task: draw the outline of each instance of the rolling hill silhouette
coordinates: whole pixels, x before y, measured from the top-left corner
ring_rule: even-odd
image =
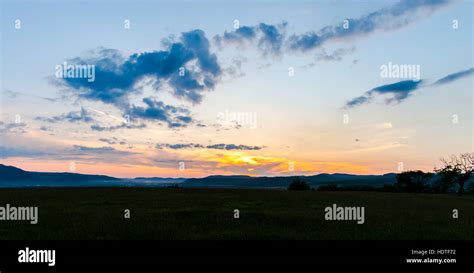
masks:
[[[232,175],[228,176],[216,175],[200,178],[169,178],[155,177],[119,178],[103,175],[97,175],[73,173],[35,172],[25,171],[16,167],[0,164],[0,187],[73,187],[116,186],[131,187],[135,186],[144,187],[161,187],[178,184],[182,187],[193,188],[271,188],[279,189],[286,188],[297,176],[264,177],[258,177],[242,175]],[[332,174],[323,173],[311,176],[298,176],[314,187],[321,185],[334,184],[342,186],[370,186],[377,187],[387,184],[394,184],[396,174],[392,173],[381,175],[358,175],[338,173]]]

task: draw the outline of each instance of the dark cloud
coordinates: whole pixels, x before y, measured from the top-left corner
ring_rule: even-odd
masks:
[[[469,76],[474,75],[474,67],[469,69],[450,74],[438,80],[430,85],[422,85],[426,80],[407,80],[398,82],[393,84],[383,85],[372,89],[366,92],[362,95],[358,97],[354,98],[350,100],[346,103],[345,108],[351,108],[370,102],[374,96],[381,94],[388,94],[392,97],[386,100],[386,104],[393,103],[399,103],[403,101],[407,98],[416,90],[422,87],[429,86],[434,86],[451,83],[452,82]]]
[[[138,53],[125,58],[117,51],[112,49],[102,49],[92,52],[94,56],[83,58],[78,57],[69,61],[75,64],[95,65],[95,81],[84,78],[68,78],[62,79],[62,83],[71,89],[81,98],[99,101],[114,105],[124,112],[129,112],[138,117],[153,120],[166,121],[170,127],[177,127],[184,126],[191,121],[189,116],[173,116],[174,111],[168,111],[169,106],[164,106],[163,102],[153,101],[149,98],[143,99],[144,107],[130,104],[128,96],[141,92],[135,85],[144,78],[151,79],[153,89],[158,92],[165,83],[170,87],[173,95],[179,98],[195,103],[201,102],[204,91],[212,90],[220,78],[222,71],[215,54],[210,52],[210,44],[202,30],[194,30],[182,33],[180,42],[168,42],[166,50]],[[169,117],[161,116],[171,114]]]
[[[379,30],[393,30],[398,29],[411,23],[421,16],[413,14],[422,10],[428,14],[441,7],[446,5],[450,1],[446,0],[402,0],[390,7],[381,9],[356,19],[352,18],[347,18],[348,25],[345,29],[343,24],[336,26],[328,26],[324,27],[318,31],[312,31],[299,35],[293,35],[288,38],[288,49],[295,50],[304,52],[321,46],[329,40],[351,38],[369,34]]]
[[[368,91],[361,96],[355,98],[347,102],[345,106],[347,108],[351,108],[370,102],[374,96],[383,94],[387,94],[392,97],[386,100],[386,104],[393,103],[400,103],[411,95],[411,93],[420,87],[422,80],[405,80],[393,84],[383,85],[372,89]]]
[[[129,109],[128,113],[132,119],[138,118],[150,120],[156,120],[166,122],[170,128],[181,127],[185,126],[192,121],[189,110],[182,107],[176,107],[171,105],[167,105],[160,101],[158,101],[153,98],[144,98],[143,101],[146,106],[144,107],[137,106],[133,106]]]
[[[345,106],[346,110],[348,108],[353,108],[355,107],[369,102],[371,98],[368,94],[369,93],[365,93],[364,95],[354,98],[348,101]]]
[[[81,122],[88,123],[93,122],[94,120],[88,111],[87,111],[83,108],[82,107],[80,111],[72,111],[68,113],[57,116],[49,117],[50,118],[42,117],[37,117],[34,119],[41,121],[52,123],[62,122],[63,121],[67,121],[73,123]]]
[[[155,80],[154,88],[158,90],[164,82],[168,83],[172,89],[175,96],[186,99],[192,102],[201,102],[201,91],[212,89],[221,73],[221,69],[217,61],[217,57],[209,51],[209,42],[201,29],[182,33],[181,41],[169,44],[168,50],[138,53],[134,54],[119,64],[114,58],[119,54],[113,50],[101,50],[99,56],[91,59],[75,59],[76,63],[83,64],[95,64],[95,81],[91,82],[83,78],[67,78],[63,80],[70,86],[74,88],[81,97],[93,100],[97,100],[122,106],[123,102],[130,93],[136,92],[134,85],[146,76]],[[196,60],[198,71],[188,70],[187,65]],[[179,76],[180,68],[184,68],[184,76]]]
[[[218,46],[222,46],[227,43],[236,43],[241,44],[247,41],[250,41],[256,38],[257,34],[257,30],[255,27],[251,26],[242,26],[231,32],[227,32],[226,30],[222,36],[218,35],[214,37],[214,40]]]
[[[261,50],[265,53],[270,53],[274,55],[280,55],[284,40],[284,35],[280,30],[286,27],[287,23],[283,23],[280,28],[276,26],[263,23],[258,24],[258,28],[262,34],[259,40],[259,46]]]
[[[456,80],[473,75],[474,73],[474,67],[463,71],[462,71],[450,74],[436,81],[433,85],[438,85],[450,83]]]
[[[303,51],[303,52],[317,47],[322,44],[322,39],[313,31],[300,35],[295,35],[295,34],[289,37],[289,48],[292,50],[298,50]]]

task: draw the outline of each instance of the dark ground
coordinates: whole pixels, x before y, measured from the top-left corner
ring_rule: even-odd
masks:
[[[445,239],[453,240],[462,239],[474,240],[474,196],[460,196],[449,194],[424,194],[369,192],[301,192],[270,190],[168,189],[145,188],[45,188],[41,189],[0,189],[0,206],[7,204],[14,206],[39,206],[39,223],[33,226],[27,221],[0,221],[0,239],[265,239]],[[324,208],[334,203],[340,206],[365,206],[365,224],[359,225],[354,221],[324,221]],[[131,219],[124,219],[124,209],[131,209]],[[452,219],[452,209],[459,209],[459,219]],[[240,209],[240,219],[233,219],[234,209]]]

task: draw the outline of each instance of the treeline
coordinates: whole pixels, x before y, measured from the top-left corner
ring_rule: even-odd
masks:
[[[474,183],[469,181],[474,171],[474,153],[465,153],[458,156],[453,155],[448,159],[440,159],[444,166],[439,169],[435,169],[434,172],[424,172],[420,170],[403,172],[396,175],[396,183],[392,184],[386,184],[381,187],[367,186],[341,186],[334,184],[322,185],[312,190],[323,191],[372,191],[395,192],[430,193],[439,193],[456,192],[461,195],[466,192],[474,194]],[[288,190],[311,190],[310,185],[298,178],[289,185]]]
[[[465,185],[463,190],[461,190],[459,185],[452,179],[448,179],[442,176],[438,176],[434,173],[425,173],[421,171],[408,171],[397,174],[396,179],[397,182],[393,184],[386,184],[380,187],[368,186],[342,186],[335,184],[322,185],[316,188],[317,191],[369,191],[392,192],[401,192],[424,193],[439,193],[458,192],[459,194],[466,193],[474,194],[474,183],[470,183],[469,185]]]

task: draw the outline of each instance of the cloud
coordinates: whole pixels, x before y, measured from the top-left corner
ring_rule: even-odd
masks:
[[[42,126],[39,128],[41,131],[49,132],[53,131],[50,127]]]
[[[424,81],[420,80],[406,80],[404,81],[400,81],[396,83],[385,85],[379,86],[372,89],[368,91],[361,96],[354,98],[350,100],[346,103],[345,108],[352,108],[369,102],[377,95],[382,95],[387,94],[392,97],[386,100],[386,104],[395,103],[399,103],[403,101],[410,96],[412,92],[419,88],[421,83]]]
[[[316,60],[321,61],[338,61],[342,60],[343,56],[344,56],[351,53],[355,51],[355,47],[352,47],[348,48],[341,48],[337,49],[331,53],[328,54],[324,48],[321,53],[316,56]]]
[[[107,153],[114,151],[115,149],[111,147],[90,147],[78,145],[74,145],[73,147],[78,150],[82,152],[87,152],[104,153],[104,152]]]
[[[198,29],[187,32],[183,32],[179,42],[168,42],[166,50],[137,53],[125,58],[116,50],[102,48],[96,51],[91,52],[92,56],[83,58],[78,57],[68,61],[75,64],[95,65],[95,80],[91,82],[85,78],[63,78],[59,82],[72,90],[75,94],[84,99],[98,101],[114,105],[124,112],[130,112],[141,118],[164,121],[173,120],[180,120],[185,123],[179,123],[179,127],[188,123],[189,117],[173,116],[174,111],[160,111],[167,107],[160,102],[152,101],[148,98],[143,99],[146,108],[133,105],[129,102],[129,96],[140,92],[136,85],[141,81],[145,79],[149,80],[154,91],[162,90],[166,84],[171,90],[172,94],[176,97],[196,104],[201,102],[204,91],[212,90],[220,78],[222,71],[215,54],[210,52],[210,44],[203,31]],[[158,115],[154,116],[149,114],[160,112],[165,115],[172,115],[168,117]],[[176,127],[177,122],[168,122],[169,127]]]
[[[82,106],[80,111],[72,111],[68,113],[57,116],[54,116],[49,118],[43,117],[39,117],[39,116],[35,118],[37,120],[51,123],[55,123],[65,121],[71,122],[72,123],[83,122],[87,123],[95,121],[94,120],[90,114],[90,113],[85,110]]]
[[[262,146],[249,146],[245,145],[227,144],[218,144],[203,146],[205,145],[190,143],[186,143],[182,144],[157,144],[155,147],[158,149],[168,148],[169,149],[202,149],[206,148],[208,149],[229,150],[259,150],[263,148]]]
[[[38,96],[34,94],[27,94],[20,92],[9,90],[7,89],[2,92],[5,96],[11,99],[16,99],[20,97],[26,97],[31,98],[31,97],[40,99],[45,100],[51,102],[55,102],[60,99],[58,98],[53,98]]]
[[[74,150],[80,154],[78,155],[87,155],[94,154],[99,155],[103,154],[110,155],[121,156],[134,155],[138,153],[134,152],[117,150],[115,148],[111,147],[104,146],[102,147],[91,147],[79,145],[73,145]]]
[[[418,18],[423,18],[429,15],[438,9],[448,4],[451,0],[402,0],[389,7],[385,7],[357,18],[348,18],[339,25],[330,25],[323,27],[318,30],[311,30],[302,34],[292,34],[287,38],[286,31],[288,23],[284,22],[276,25],[273,24],[261,23],[251,26],[242,26],[230,32],[225,32],[221,35],[217,35],[213,38],[217,46],[222,47],[226,45],[237,45],[241,46],[256,42],[256,44],[264,55],[280,55],[283,51],[290,52],[305,52],[321,47],[331,40],[351,39],[371,34],[377,31],[387,31],[399,29],[412,23]],[[332,56],[337,59],[337,55]],[[319,58],[324,58],[324,55]]]
[[[108,144],[116,144],[117,142],[117,138],[113,137],[110,139],[104,138],[100,138],[99,141],[104,142]]]
[[[255,27],[245,26],[244,26],[237,28],[235,31],[231,32],[227,32],[226,30],[222,36],[217,36],[216,35],[215,40],[217,44],[221,45],[221,42],[233,43],[231,42],[241,43],[247,40],[253,40],[256,36],[257,35]]]
[[[142,123],[140,124],[134,124],[122,123],[122,124],[114,126],[104,127],[96,124],[92,125],[91,124],[91,129],[95,131],[114,131],[120,129],[141,129],[146,128],[146,125]]]
[[[362,95],[358,97],[354,98],[350,100],[345,104],[344,108],[352,108],[369,102],[377,95],[389,94],[392,97],[386,100],[386,104],[395,103],[400,103],[406,99],[416,90],[423,87],[435,86],[450,83],[457,80],[470,76],[474,75],[474,67],[466,70],[461,71],[450,74],[438,80],[430,85],[422,85],[427,80],[410,80],[400,81],[396,83],[385,85],[380,86],[372,89],[366,92]]]
[[[5,123],[1,121],[0,122],[0,134],[13,133],[15,133],[22,134],[26,132],[24,129],[26,127],[26,123],[21,122],[17,123]]]
[[[248,60],[244,57],[234,57],[232,60],[232,64],[228,67],[225,70],[226,74],[232,76],[230,77],[236,78],[245,76],[245,74],[242,70],[242,64]]]
[[[22,157],[37,157],[47,155],[47,153],[42,151],[36,151],[30,150],[26,148],[20,147],[10,147],[0,146],[0,158]]]
[[[326,26],[317,31],[312,31],[299,35],[293,35],[288,38],[288,48],[293,51],[299,51],[303,52],[317,48],[331,40],[352,38],[370,34],[376,31],[383,31],[399,29],[413,22],[416,18],[425,17],[437,9],[445,5],[451,1],[445,0],[402,0],[388,8],[383,8],[356,19],[352,18],[346,19],[348,24],[345,29],[344,24],[336,26]],[[415,14],[419,12],[424,12],[422,15]]]
[[[189,110],[182,107],[176,107],[171,105],[167,105],[160,101],[155,100],[157,99],[147,97],[149,98],[142,99],[146,106],[144,107],[136,106],[132,106],[128,111],[128,113],[132,119],[139,118],[149,120],[154,120],[166,122],[170,128],[183,127],[194,120],[191,118]]]
[[[216,144],[214,145],[210,145],[206,147],[209,149],[213,149],[230,150],[259,150],[263,148],[259,146],[235,145],[236,144]]]
[[[184,143],[186,144],[157,144],[155,147],[158,149],[168,148],[169,149],[181,149],[198,148],[204,148],[204,146],[200,144],[188,143]]]
[[[281,49],[284,41],[284,34],[280,31],[286,27],[287,23],[283,23],[279,28],[279,26],[271,25],[263,23],[258,24],[258,28],[262,34],[261,38],[259,40],[258,44],[260,49],[266,54],[270,53],[274,55],[277,55],[281,53]]]
[[[20,95],[24,95],[20,92],[10,90],[6,89],[8,90],[3,90],[3,92],[2,92],[5,97],[8,97],[14,99],[18,98]]]
[[[436,81],[433,85],[440,85],[450,83],[456,80],[464,78],[470,76],[474,74],[474,67],[472,68],[454,73],[448,75]]]
[[[243,45],[250,42],[256,41],[259,48],[264,56],[269,55],[278,55],[282,53],[285,40],[285,32],[287,25],[286,21],[282,23],[277,25],[262,23],[260,23],[254,26],[242,26],[231,32],[226,32],[222,35],[216,35],[214,38],[215,43],[220,47],[231,44]]]

